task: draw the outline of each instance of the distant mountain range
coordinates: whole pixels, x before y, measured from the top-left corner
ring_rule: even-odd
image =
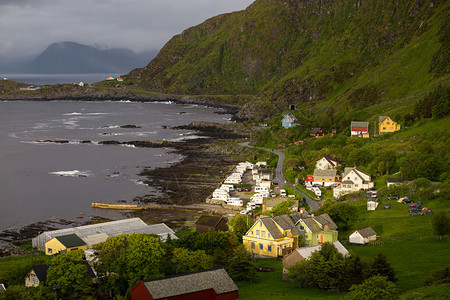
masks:
[[[61,42],[51,44],[48,48],[36,57],[27,61],[7,64],[3,64],[1,73],[36,73],[49,74],[106,73],[126,73],[135,68],[145,66],[149,61],[155,57],[158,51],[155,50],[137,54],[128,49],[108,49],[102,50],[94,47],[73,42]]]

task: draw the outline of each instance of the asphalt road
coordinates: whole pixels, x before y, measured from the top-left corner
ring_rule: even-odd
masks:
[[[285,158],[285,156],[282,150],[276,149],[270,149],[258,147],[249,146],[249,142],[244,142],[246,143],[242,143],[239,145],[243,146],[260,149],[267,151],[272,152],[278,156],[279,157],[278,161],[277,166],[274,173],[274,179],[273,181],[278,183],[278,184],[282,186],[286,184],[292,187],[293,189],[304,197],[306,202],[310,207],[310,212],[319,209],[320,207],[319,203],[314,200],[306,194],[299,190],[295,188],[293,184],[285,179],[283,171],[283,162]]]

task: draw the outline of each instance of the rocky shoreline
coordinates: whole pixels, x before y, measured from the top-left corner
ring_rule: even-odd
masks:
[[[185,129],[197,131],[203,138],[174,142],[162,141],[158,142],[144,141],[132,141],[126,142],[110,141],[104,144],[113,145],[126,144],[146,148],[163,147],[168,148],[184,157],[182,161],[165,168],[143,169],[139,175],[146,177],[145,183],[153,187],[158,187],[164,195],[156,199],[153,195],[133,198],[132,203],[154,203],[161,204],[156,208],[137,211],[124,211],[122,215],[130,217],[140,217],[146,222],[151,223],[164,222],[173,228],[179,228],[185,226],[186,222],[192,222],[201,214],[205,212],[226,213],[219,205],[214,209],[210,207],[201,205],[232,169],[237,161],[233,158],[234,154],[223,147],[237,139],[249,138],[252,133],[248,130],[243,130],[243,124],[236,123],[230,124],[222,124],[203,122],[194,122],[189,125],[176,127],[172,129]],[[6,230],[0,231],[0,241],[9,243],[18,244],[28,241],[40,232],[70,226],[77,226],[87,224],[78,220],[65,220],[57,219],[44,221],[29,225],[17,230]],[[94,216],[86,223],[95,223],[104,221],[104,219]],[[45,142],[61,142],[49,140]],[[0,257],[2,253],[0,248]]]

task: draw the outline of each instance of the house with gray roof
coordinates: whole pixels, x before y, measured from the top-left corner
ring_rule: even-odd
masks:
[[[291,113],[286,113],[283,118],[282,121],[282,127],[286,128],[290,128],[295,126],[299,124],[299,122],[297,118]]]
[[[351,137],[369,137],[369,122],[364,122],[352,121],[351,124]]]
[[[374,187],[374,182],[371,181],[371,176],[370,174],[358,169],[355,167],[352,168],[346,167],[342,179],[341,185],[333,189],[333,197],[338,198],[342,195],[354,192],[357,192],[362,189],[366,190]]]
[[[320,243],[337,241],[338,235],[337,226],[328,214],[322,214],[317,216],[313,215],[305,215],[295,214],[290,216],[294,222],[295,220],[295,225],[299,230],[303,238],[303,243],[306,245],[315,245]]]
[[[178,299],[217,299],[230,300],[239,298],[238,288],[224,268],[219,268],[161,278],[151,280],[141,281],[131,289],[131,300],[138,300]]]
[[[297,247],[298,247],[298,238],[301,233],[295,225],[290,217],[286,215],[282,215],[273,217],[264,215],[261,215],[243,237],[243,243],[248,252],[249,252],[256,256],[265,257],[276,257],[283,256]]]
[[[370,226],[355,230],[352,234],[349,235],[349,242],[353,244],[366,244],[372,241],[375,241],[377,237],[376,236],[376,232]]]

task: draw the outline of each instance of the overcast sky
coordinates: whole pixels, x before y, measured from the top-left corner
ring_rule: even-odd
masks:
[[[0,57],[33,55],[41,52],[53,42],[71,41],[89,45],[110,48],[128,48],[136,52],[159,49],[174,35],[180,33],[187,28],[201,23],[205,20],[218,14],[246,9],[254,0],[0,0]]]

